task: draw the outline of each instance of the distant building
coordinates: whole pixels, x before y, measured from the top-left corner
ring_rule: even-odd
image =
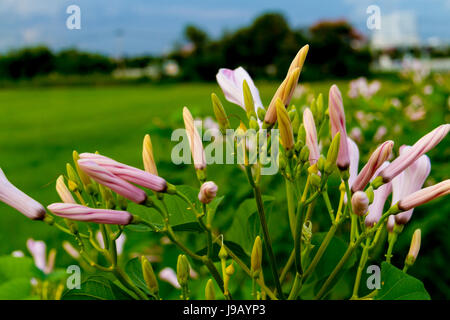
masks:
[[[384,49],[416,46],[420,44],[419,37],[417,33],[416,20],[414,13],[406,11],[397,11],[387,15],[381,14],[381,28],[378,30],[374,30],[371,40],[372,47],[376,49]]]

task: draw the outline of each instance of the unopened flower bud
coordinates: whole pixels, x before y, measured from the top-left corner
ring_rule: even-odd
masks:
[[[254,278],[258,277],[261,270],[262,258],[262,244],[261,237],[257,236],[254,243],[252,250],[251,257],[251,269],[252,275]]]
[[[222,245],[220,250],[219,251],[219,255],[218,253],[219,259],[224,260],[226,260],[228,256],[228,254],[224,246]]]
[[[353,195],[351,199],[352,209],[353,209],[353,213],[359,216],[360,216],[364,215],[367,211],[369,204],[369,200],[365,192],[361,191],[356,191]]]
[[[230,128],[230,124],[228,118],[228,117],[222,104],[220,100],[217,96],[216,94],[212,93],[211,96],[213,106],[213,110],[220,129],[223,135],[224,133],[225,135],[226,130]]]
[[[141,259],[141,263],[143,275],[144,279],[149,290],[151,294],[156,295],[158,294],[159,288],[158,282],[156,276],[154,272],[151,264],[149,260],[144,256],[142,256]]]
[[[258,108],[257,113],[258,119],[261,121],[263,121],[266,114],[266,110],[262,108]]]
[[[227,276],[230,276],[234,274],[235,270],[233,260],[230,265],[226,267],[225,272]]]
[[[215,294],[213,281],[210,278],[207,282],[205,289],[205,299],[208,300],[216,300]]]
[[[411,242],[410,248],[407,256],[405,260],[405,264],[409,266],[412,266],[415,262],[417,258],[420,249],[421,243],[421,229],[416,229],[413,235]]]
[[[290,122],[288,114],[285,107],[279,98],[276,103],[276,108],[278,120],[278,127],[280,131],[280,135],[281,141],[280,141],[285,150],[291,150],[294,146],[294,140],[291,122]]]
[[[313,187],[318,188],[320,187],[321,182],[321,178],[316,174],[311,174],[310,177],[310,182]]]
[[[188,281],[190,269],[189,263],[187,257],[184,255],[180,255],[178,256],[177,265],[177,277],[178,283],[182,286],[186,286]]]
[[[327,157],[325,165],[325,172],[330,175],[333,170],[337,160],[339,152],[340,142],[340,132],[337,132],[334,137],[330,145],[327,155]]]
[[[213,182],[212,181],[208,181],[204,183],[203,183],[200,189],[200,191],[198,195],[198,198],[202,203],[207,204],[211,202],[216,196],[218,189],[217,185]]]
[[[56,190],[59,196],[64,203],[76,203],[72,195],[67,187],[64,182],[64,178],[63,175],[60,175],[57,180],[56,185]]]
[[[146,171],[154,175],[158,175],[157,167],[156,166],[153,153],[153,149],[151,139],[149,134],[146,134],[143,141],[143,149],[142,154],[144,167]]]
[[[308,161],[309,155],[309,150],[307,146],[303,146],[303,148],[301,149],[299,157],[300,161],[304,162]]]
[[[256,116],[255,109],[254,101],[248,84],[246,80],[244,78],[243,83],[243,93],[245,109],[247,114],[248,119],[249,118],[252,116]]]

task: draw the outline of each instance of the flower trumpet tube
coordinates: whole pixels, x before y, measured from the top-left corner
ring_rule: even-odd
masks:
[[[224,94],[226,99],[231,102],[240,106],[245,110],[245,105],[243,87],[244,80],[246,81],[251,93],[254,102],[255,112],[257,113],[257,108],[264,108],[260,98],[259,92],[252,79],[246,70],[241,67],[239,67],[233,70],[224,68],[219,69],[218,73],[216,75],[216,79]]]
[[[309,159],[310,165],[314,165],[318,160],[320,156],[317,137],[317,133],[313,115],[310,109],[306,108],[303,113],[303,122],[306,133],[306,144],[309,150]]]
[[[100,184],[105,186],[109,188],[120,195],[136,203],[142,203],[146,201],[147,197],[146,193],[141,189],[131,184],[102,167],[95,162],[91,160],[86,159],[78,160],[78,164],[81,170],[82,170],[92,178]]]
[[[149,134],[146,134],[143,141],[143,153],[142,151],[143,161],[145,171],[158,177],[158,173],[153,154],[153,149],[151,139]]]
[[[60,175],[57,180],[56,185],[56,190],[59,196],[64,203],[71,203],[75,204],[76,202],[73,197],[71,193],[67,187],[64,181],[64,176],[62,175]]]
[[[414,208],[418,206],[429,202],[439,197],[446,195],[450,193],[450,179],[446,180],[432,186],[422,189],[411,194],[407,196],[401,200],[397,203],[398,209],[403,211],[407,211]]]
[[[104,209],[97,209],[88,207],[81,205],[76,204],[60,203],[53,203],[47,207],[52,213],[58,216],[69,219],[78,221],[91,222],[105,224],[127,225],[132,222],[133,217],[130,212],[124,211]]]
[[[382,215],[385,203],[388,197],[392,191],[392,183],[390,182],[383,185],[374,191],[374,198],[368,209],[368,213],[365,219],[365,223],[367,227],[371,227],[375,225],[380,219]],[[386,161],[378,169],[374,176],[375,177],[377,173],[386,167],[390,163]]]
[[[27,195],[12,184],[9,181],[2,170],[0,168],[0,201],[5,203],[12,207],[23,214],[29,218],[33,220],[41,220],[45,218],[46,212],[45,208],[38,202]]]
[[[412,193],[421,189],[430,172],[431,168],[430,159],[426,155],[422,155],[413,163],[401,173],[392,180],[393,192],[392,203],[394,204]],[[395,215],[395,220],[397,224],[406,224],[410,219],[413,212],[413,208]],[[402,146],[400,149],[400,156],[412,148],[408,146]]]
[[[198,197],[199,201],[205,204],[207,204],[211,202],[216,196],[218,189],[217,185],[213,182],[211,181],[207,181],[201,185],[200,191],[198,195]]]
[[[394,143],[393,141],[389,140],[380,145],[372,154],[369,159],[367,163],[359,173],[352,185],[351,189],[354,192],[364,189],[374,175],[378,168],[388,159],[391,154]]]
[[[291,150],[294,146],[294,139],[292,126],[289,117],[288,113],[285,107],[282,103],[280,99],[277,99],[276,108],[277,113],[278,117],[278,127],[280,131],[281,143],[286,151]]]
[[[347,143],[349,154],[349,177],[348,184],[349,182],[349,187],[352,187],[354,182],[356,179],[358,175],[359,157],[359,150],[357,145],[351,138],[347,137]]]
[[[156,192],[162,192],[166,191],[167,187],[167,182],[162,178],[154,174],[123,164],[105,156],[97,154],[87,153],[83,153],[79,155],[81,159],[86,160],[92,161],[96,163],[100,166],[113,174],[118,177],[124,180],[152,190]]]
[[[395,159],[388,167],[381,171],[379,175],[384,183],[391,181],[395,177],[408,167],[421,156],[433,148],[446,136],[450,129],[450,124],[445,124],[438,127],[420,139],[406,152],[405,152]],[[381,181],[377,181],[378,183]]]
[[[195,126],[193,117],[188,108],[184,106],[183,111],[183,116],[186,132],[188,139],[190,147],[195,169],[198,170],[202,170],[206,168],[205,154],[200,136]]]
[[[329,112],[331,131],[333,138],[338,131],[341,135],[339,152],[337,161],[337,165],[340,170],[345,170],[349,168],[350,162],[349,154],[345,121],[345,116],[342,98],[342,96],[337,86],[336,85],[332,85],[329,91]]]

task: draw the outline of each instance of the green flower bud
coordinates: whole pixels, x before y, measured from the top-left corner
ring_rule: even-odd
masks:
[[[318,124],[319,124],[323,121],[324,117],[324,110],[323,101],[323,97],[322,93],[320,93],[317,98],[316,103],[317,114],[316,117]]]
[[[228,257],[228,255],[226,250],[223,245],[222,247],[221,245],[221,248],[218,255],[219,257],[219,259],[224,260],[226,260]]]
[[[309,157],[309,150],[307,146],[305,146],[307,145],[303,146],[300,152],[300,153],[299,157],[300,161],[304,162],[308,161]]]
[[[243,88],[244,102],[247,115],[248,118],[252,117],[250,116],[255,116],[256,118],[256,114],[254,110],[254,102],[250,89],[246,80],[244,80],[243,83]]]
[[[369,204],[371,204],[373,202],[374,198],[374,191],[372,186],[369,186],[365,192],[369,200]]]
[[[208,300],[216,300],[214,289],[213,281],[210,278],[207,282],[205,289],[205,299]]]
[[[256,131],[260,130],[259,129],[259,125],[256,118],[252,115],[253,116],[250,116],[249,126],[250,128],[255,130]]]
[[[159,289],[158,282],[150,262],[145,256],[141,256],[141,263],[143,275],[146,284],[151,294],[156,295],[158,294]]]
[[[304,127],[303,123],[302,123],[299,128],[298,130],[297,137],[297,141],[301,141],[304,145],[306,141],[306,131]]]
[[[318,175],[313,173],[313,174],[310,175],[310,183],[313,187],[318,188],[319,188],[321,183],[321,179]]]
[[[230,128],[230,124],[227,115],[223,106],[216,94],[212,93],[211,96],[213,106],[213,110],[221,131],[223,135],[227,131],[225,130]]]
[[[230,265],[227,268],[226,266],[225,272],[227,276],[230,276],[234,274],[235,270],[233,260]]]
[[[310,108],[311,112],[313,115],[313,117],[317,119],[316,117],[317,115],[317,107],[315,98],[313,98],[311,102]]]
[[[184,255],[180,255],[178,256],[177,267],[177,278],[179,283],[182,287],[187,285],[190,269],[189,263],[187,257]]]
[[[339,151],[340,139],[340,132],[337,132],[330,145],[327,155],[327,159],[325,165],[325,171],[327,174],[331,174],[334,169],[338,155]]]
[[[252,250],[251,257],[251,269],[252,275],[255,279],[259,274],[261,270],[262,258],[262,244],[261,237],[257,236],[254,243]]]
[[[259,120],[264,121],[264,119],[266,114],[266,110],[262,108],[258,108],[257,111],[257,115]]]
[[[324,172],[325,168],[325,164],[326,162],[325,158],[321,155],[319,159],[318,158],[317,167],[320,172]]]

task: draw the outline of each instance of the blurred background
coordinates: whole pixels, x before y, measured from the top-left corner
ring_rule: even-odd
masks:
[[[347,115],[347,130],[358,144],[361,153],[360,168],[379,142],[394,139],[396,155],[401,144],[412,144],[423,135],[442,123],[450,122],[450,4],[449,0],[381,1],[349,0],[317,1],[199,1],[89,0],[0,0],[0,166],[13,183],[45,205],[58,200],[54,187],[57,176],[63,173],[74,149],[80,152],[99,152],[141,168],[141,147],[144,134],[151,133],[160,175],[173,183],[195,185],[195,174],[190,166],[175,166],[170,159],[171,148],[177,143],[169,141],[172,130],[182,126],[182,106],[188,106],[194,116],[203,119],[213,116],[210,99],[211,91],[223,96],[214,79],[218,69],[244,67],[256,81],[264,104],[268,104],[298,50],[308,42],[310,49],[293,101],[298,107],[307,106],[318,93],[323,93],[326,102],[330,85],[336,83],[342,91]],[[450,206],[447,197],[417,208],[411,221],[406,227],[394,251],[393,263],[402,266],[414,228],[422,228],[422,248],[418,259],[410,273],[423,281],[433,299],[450,299],[448,262],[450,257],[449,222]],[[64,267],[72,261],[61,247],[61,239],[66,239],[61,233],[41,223],[31,221],[0,202],[0,254],[9,254],[16,249],[27,253],[25,243],[28,238],[45,241],[48,247],[57,249],[57,266]],[[232,227],[241,203],[252,195],[250,188],[244,187],[246,178],[235,166],[211,166],[208,170],[209,178],[216,181],[224,198],[217,214],[216,227],[226,234]],[[281,224],[278,216],[286,218],[283,180],[278,177],[264,177],[265,193],[277,196],[269,212],[270,228],[279,258],[286,260],[290,252],[290,241],[286,235],[287,219]],[[428,154],[432,162],[431,173],[426,186],[450,177],[448,137]],[[132,256],[134,252],[162,247],[159,239],[147,234],[126,232],[125,254]],[[68,29],[67,20],[74,12],[65,12],[71,4],[80,7],[80,29]],[[325,216],[319,206],[312,221],[317,229],[326,230]],[[163,256],[160,267],[177,264],[174,252]],[[239,108],[222,100],[229,114],[239,115]],[[380,25],[375,24],[378,13]]]

